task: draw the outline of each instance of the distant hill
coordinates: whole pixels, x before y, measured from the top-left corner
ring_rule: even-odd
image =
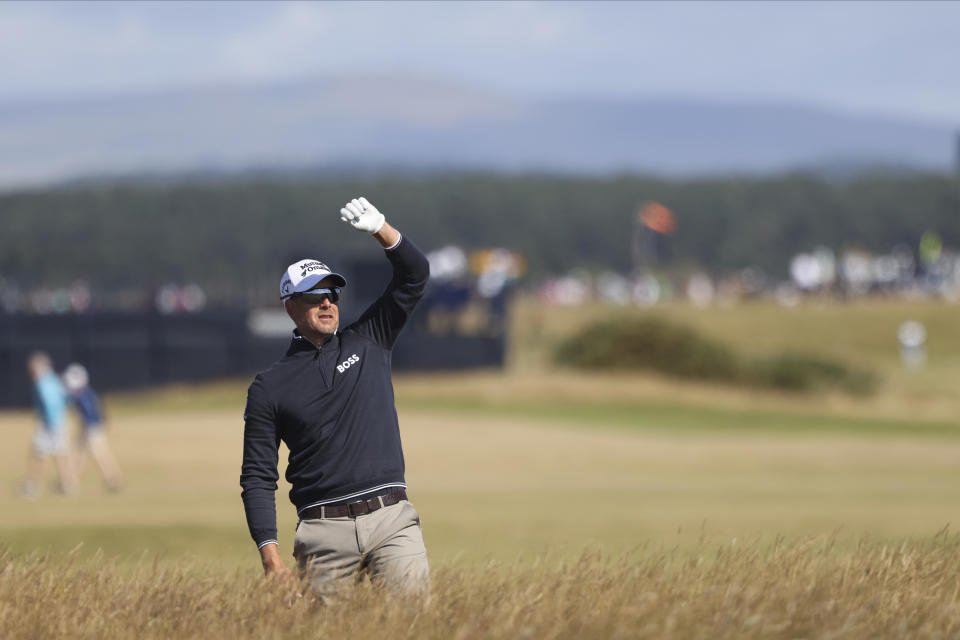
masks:
[[[864,167],[945,171],[952,165],[954,132],[947,126],[865,116],[789,104],[718,103],[690,100],[537,99],[508,96],[421,79],[375,77],[333,78],[265,87],[227,87],[49,102],[0,104],[0,188],[94,176],[174,172],[322,168],[343,170],[476,168],[500,171],[553,171],[595,174],[634,170],[666,176],[742,173],[767,173],[799,168],[845,173]]]

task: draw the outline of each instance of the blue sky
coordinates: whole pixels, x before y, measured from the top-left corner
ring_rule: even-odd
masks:
[[[647,97],[697,97],[728,101],[786,101],[960,125],[960,2],[555,2],[230,3],[140,2],[0,3],[0,101],[241,83],[256,84],[331,74],[382,74],[421,75],[509,93]]]

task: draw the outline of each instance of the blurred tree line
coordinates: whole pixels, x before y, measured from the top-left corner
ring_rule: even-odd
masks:
[[[465,248],[504,247],[526,255],[532,275],[566,272],[575,267],[600,268],[629,272],[632,267],[632,238],[637,210],[645,201],[660,201],[675,212],[678,231],[661,245],[669,266],[698,266],[718,272],[756,265],[775,275],[785,275],[790,255],[821,244],[837,249],[849,245],[884,253],[899,243],[914,247],[925,229],[938,230],[947,246],[960,246],[960,184],[948,175],[873,176],[835,182],[808,174],[671,181],[638,176],[592,177],[474,174],[465,173],[344,178],[266,177],[88,184],[0,194],[0,277],[24,287],[66,285],[80,278],[97,287],[147,285],[170,281],[195,281],[206,287],[274,287],[285,264],[308,255],[333,262],[358,250],[370,252],[370,241],[342,226],[337,211],[350,198],[364,194],[425,251],[453,243]]]

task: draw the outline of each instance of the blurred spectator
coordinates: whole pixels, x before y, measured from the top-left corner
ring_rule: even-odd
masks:
[[[78,475],[82,469],[88,452],[98,467],[108,490],[119,491],[123,485],[121,472],[107,442],[103,425],[101,408],[98,396],[90,385],[88,372],[81,364],[73,363],[66,368],[63,375],[63,381],[81,421],[82,431],[78,447],[75,453],[75,465]]]
[[[67,401],[67,393],[54,371],[49,356],[43,352],[35,352],[27,360],[27,370],[34,384],[34,397],[39,420],[32,443],[32,451],[28,463],[26,475],[20,486],[20,492],[24,497],[33,498],[39,495],[43,478],[45,459],[52,457],[55,461],[58,477],[57,489],[64,494],[74,493],[76,486],[75,477],[70,462],[65,424]]]

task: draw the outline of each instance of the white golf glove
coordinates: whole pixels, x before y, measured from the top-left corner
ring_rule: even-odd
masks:
[[[349,201],[340,211],[341,219],[352,226],[356,229],[373,234],[377,233],[383,226],[385,222],[385,217],[371,204],[363,197]]]

